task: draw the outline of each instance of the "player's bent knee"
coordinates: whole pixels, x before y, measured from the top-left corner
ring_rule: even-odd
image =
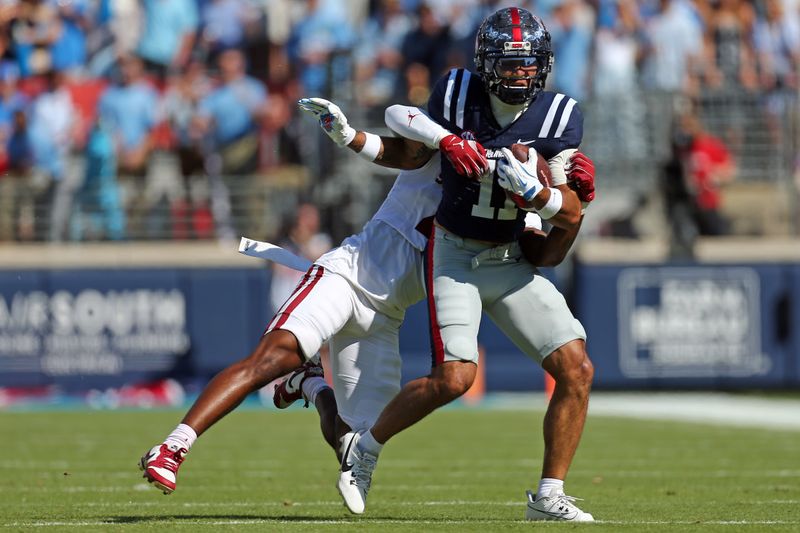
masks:
[[[593,381],[594,373],[594,367],[587,355],[583,360],[576,368],[574,374],[574,381],[584,387],[590,388]]]
[[[591,385],[594,374],[594,367],[588,357],[584,357],[570,365],[565,367],[563,373],[562,371],[563,378],[578,385]]]
[[[436,387],[436,393],[439,398],[445,401],[451,401],[461,396],[472,386],[477,372],[477,364],[466,361],[448,361],[436,368],[432,376]]]
[[[258,384],[258,386],[263,386],[280,377],[292,371],[301,365],[304,360],[296,338],[291,332],[283,330],[274,330],[263,336],[254,350],[242,363],[250,375],[250,379]]]
[[[575,340],[566,344],[548,356],[543,363],[543,368],[553,376],[557,383],[581,389],[589,389],[593,380],[594,372],[594,367],[585,350],[585,345],[583,341]]]

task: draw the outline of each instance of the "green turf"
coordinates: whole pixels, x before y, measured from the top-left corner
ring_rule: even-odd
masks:
[[[517,531],[590,528],[594,531],[800,531],[800,433],[598,418],[591,418],[568,481],[568,492],[586,499],[581,506],[603,522],[589,525],[522,522],[525,489],[537,482],[541,452],[541,412],[463,410],[440,411],[392,441],[385,449],[374,478],[367,514],[356,518],[346,512],[334,487],[338,469],[332,453],[320,439],[313,410],[270,411],[248,410],[234,412],[199,441],[181,470],[179,490],[167,498],[143,483],[135,466],[138,456],[167,433],[181,417],[177,412],[50,412],[0,413],[0,531],[42,531],[342,531]]]

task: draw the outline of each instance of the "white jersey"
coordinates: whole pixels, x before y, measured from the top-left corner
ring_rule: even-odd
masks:
[[[420,221],[435,214],[442,195],[442,188],[437,179],[441,167],[440,156],[438,150],[425,165],[418,169],[400,172],[392,188],[372,220],[384,222],[396,230],[418,250],[425,250],[428,238],[416,229]]]

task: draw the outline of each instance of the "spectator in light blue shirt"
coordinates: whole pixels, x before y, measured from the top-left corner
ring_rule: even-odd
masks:
[[[99,116],[111,133],[114,139],[121,169],[140,175],[145,169],[151,146],[150,134],[157,121],[156,112],[158,101],[156,91],[144,80],[142,60],[134,56],[127,56],[120,59],[122,83],[108,88],[101,97],[98,107]]]
[[[306,4],[305,15],[294,27],[287,45],[287,52],[290,60],[300,66],[299,77],[307,94],[325,93],[328,83],[343,82],[350,68],[344,56],[335,56],[331,53],[351,48],[354,41],[354,33],[348,21],[346,8],[341,0],[308,0]],[[333,80],[328,80],[328,71],[332,73]]]
[[[144,8],[144,25],[138,48],[138,53],[161,78],[170,67],[182,67],[188,59],[195,41],[195,36],[199,22],[198,10],[195,0],[141,0]]]
[[[258,126],[263,115],[268,93],[261,82],[246,75],[244,57],[239,49],[231,49],[220,53],[218,60],[221,80],[221,84],[206,97],[201,102],[196,122],[200,131],[207,132],[222,155],[224,172],[228,174],[251,173],[257,164]]]
[[[61,29],[59,36],[52,45],[51,49],[53,70],[60,71],[81,69],[86,62],[87,57],[86,50],[86,37],[84,28],[90,27],[90,22],[87,13],[87,2],[83,0],[60,0],[57,5]]]
[[[594,27],[593,12],[588,5],[579,0],[568,0],[559,4],[553,9],[551,22],[547,24],[552,36],[554,56],[558,64],[553,73],[552,80],[555,89],[579,100],[584,99],[587,91],[588,81],[589,60],[593,37]]]
[[[254,3],[247,0],[208,0],[202,9],[202,39],[204,45],[212,55],[223,49],[241,47],[245,44],[245,37],[248,26],[257,23],[260,15]]]
[[[245,201],[232,202],[227,188],[234,183],[240,184],[251,178],[258,168],[259,162],[260,126],[265,113],[267,94],[263,85],[257,80],[246,75],[244,55],[240,49],[229,49],[220,53],[217,60],[220,77],[220,85],[201,101],[195,122],[195,130],[204,136],[206,147],[206,168],[210,176],[212,185],[212,210],[217,213],[215,217],[217,235],[224,237],[235,235],[235,231],[246,232],[248,216]]]

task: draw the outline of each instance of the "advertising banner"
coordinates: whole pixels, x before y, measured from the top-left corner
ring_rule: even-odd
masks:
[[[269,310],[266,301],[267,274],[265,270],[242,269],[195,270],[191,269],[110,269],[19,272],[0,271],[0,386],[33,386],[57,384],[68,389],[114,386],[148,379],[202,375],[215,372],[230,362],[245,356],[256,342]]]
[[[578,270],[577,311],[587,330],[589,351],[597,369],[597,385],[616,387],[645,387],[654,386],[687,388],[708,386],[712,387],[785,386],[790,378],[786,362],[789,345],[779,326],[785,319],[785,300],[791,286],[786,267],[774,265],[732,266],[600,266],[582,265]]]

